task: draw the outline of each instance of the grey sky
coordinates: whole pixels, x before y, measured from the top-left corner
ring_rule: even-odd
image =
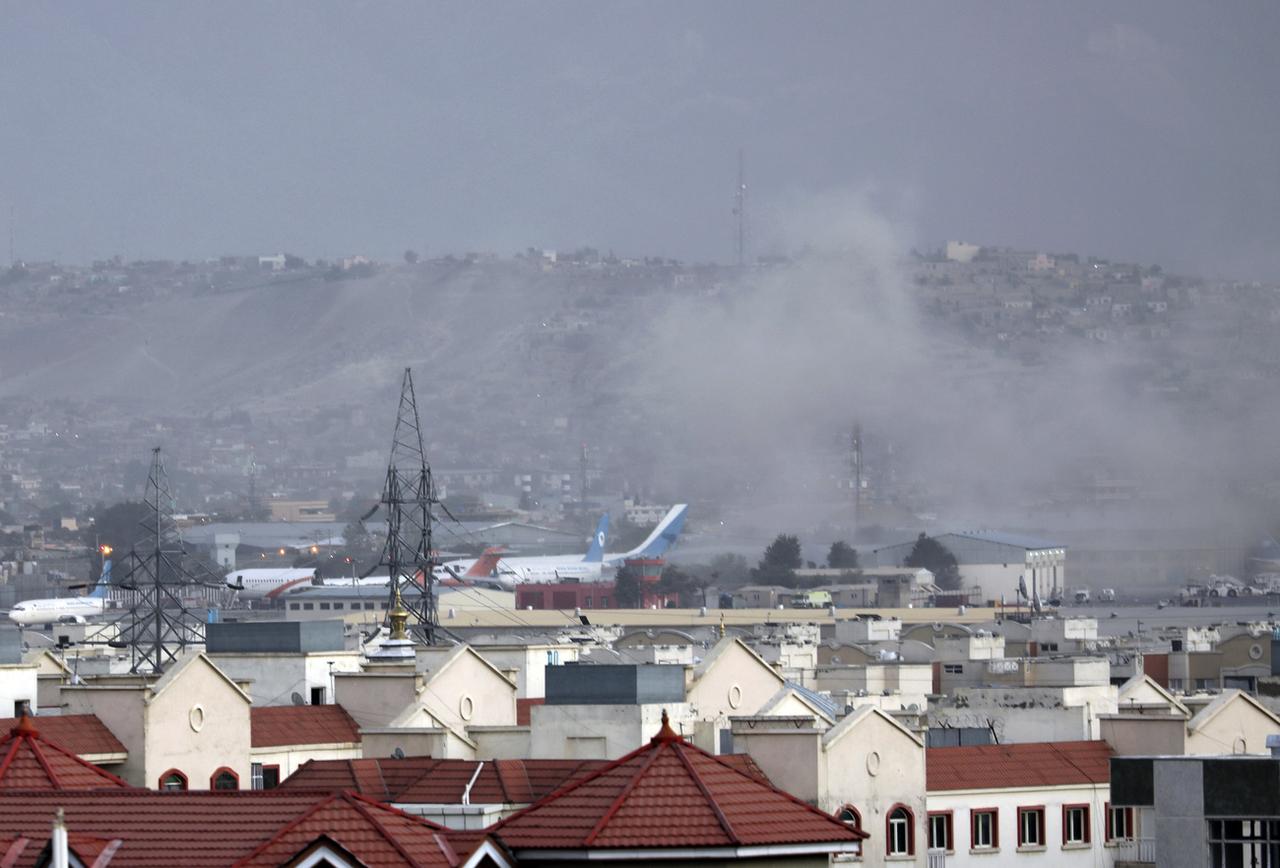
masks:
[[[735,151],[746,149],[757,253],[795,239],[783,224],[791,203],[835,190],[863,192],[923,245],[952,238],[1124,256],[1214,275],[1280,277],[1280,5],[1272,3],[670,3],[175,3],[0,4],[0,226],[15,212],[17,253],[27,258],[192,257],[283,249],[311,257],[363,252],[389,257],[408,247],[433,252],[590,244],[622,253],[659,253],[694,260],[730,260]]]

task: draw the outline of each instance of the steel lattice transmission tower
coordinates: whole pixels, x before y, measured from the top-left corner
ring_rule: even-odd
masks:
[[[413,628],[425,644],[437,644],[441,639],[433,569],[436,565],[432,534],[433,508],[438,502],[429,465],[426,459],[421,426],[410,368],[405,368],[389,463],[380,503],[386,512],[387,534],[379,565],[389,569],[389,610],[394,607],[397,595],[417,623]]]
[[[128,593],[129,608],[120,620],[119,640],[131,649],[131,671],[161,673],[187,649],[204,642],[204,621],[187,606],[196,591],[208,598],[207,588],[220,588],[223,582],[202,565],[193,564],[194,574],[185,563],[187,556],[173,514],[173,504],[159,446],[153,450],[145,497],[146,515],[139,523],[142,534],[126,557],[126,570],[116,588]]]

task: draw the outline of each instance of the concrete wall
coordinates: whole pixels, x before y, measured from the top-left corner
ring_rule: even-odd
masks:
[[[491,646],[476,645],[473,649],[501,671],[516,670],[517,698],[545,698],[545,673],[548,665],[564,665],[579,660],[579,646],[568,645]],[[548,654],[553,655],[554,663],[548,661]]]
[[[1280,734],[1280,729],[1273,720],[1245,699],[1241,698],[1228,704],[1197,731],[1188,732],[1185,751],[1186,755],[1269,754],[1265,744],[1267,735]]]
[[[15,716],[20,703],[25,704],[33,714],[37,711],[39,695],[38,667],[33,664],[19,664],[0,665],[0,714],[6,717]]]
[[[695,724],[689,703],[667,703],[650,705],[539,705],[531,708],[530,755],[534,758],[594,758],[615,759],[643,745],[660,730],[662,710],[668,711],[672,727],[681,734],[692,735]]]
[[[70,715],[81,714],[95,714],[123,745],[128,753],[127,761],[114,768],[113,772],[135,786],[155,787],[156,782],[147,780],[145,759],[146,747],[143,700],[146,688],[142,686],[131,687],[121,686],[110,687],[67,685],[62,689],[63,713]]]
[[[292,696],[295,692],[310,704],[311,688],[323,688],[326,703],[332,703],[334,696],[330,675],[330,662],[333,672],[360,672],[360,654],[355,651],[309,653],[222,653],[210,655],[210,659],[232,679],[238,681],[250,680],[249,691],[256,706],[276,706],[292,704]]]
[[[954,848],[946,857],[946,866],[977,866],[981,868],[992,866],[1055,866],[1089,868],[1115,865],[1114,850],[1105,846],[1105,805],[1109,798],[1109,786],[1095,786],[1029,788],[1020,790],[956,791],[937,791],[928,793],[928,811],[933,812],[952,812]],[[970,810],[994,807],[998,812],[999,849],[972,852],[970,848]],[[1017,808],[1043,806],[1045,814],[1045,847],[1019,852]],[[1063,805],[1087,804],[1090,808],[1090,844],[1077,846],[1063,846]]]
[[[466,734],[476,743],[475,758],[483,760],[496,759],[521,759],[531,756],[531,726],[516,726],[512,727],[469,727]]]
[[[208,789],[213,772],[220,767],[229,767],[238,775],[241,789],[251,787],[250,751],[251,747],[250,702],[211,665],[199,658],[184,668],[166,688],[154,695],[145,707],[145,781],[147,786],[156,787],[162,772],[175,767],[187,775],[190,789]]]
[[[421,703],[441,722],[459,731],[471,726],[516,726],[516,686],[469,649],[457,655],[450,663],[429,675],[419,696]]]
[[[335,674],[336,702],[344,707],[361,728],[384,726],[416,701],[419,678],[416,672],[406,668],[398,670]]]
[[[1125,756],[1182,755],[1186,748],[1186,720],[1180,717],[1145,716],[1134,714],[1102,717],[1099,722],[1100,737],[1112,747],[1116,754]]]

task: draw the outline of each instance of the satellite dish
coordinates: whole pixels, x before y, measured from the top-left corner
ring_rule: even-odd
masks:
[[[295,691],[291,695],[291,701],[293,705],[298,706],[305,705],[306,703],[304,697],[300,693]]]
[[[405,758],[405,754],[402,747],[397,746],[394,750],[391,755],[393,759],[401,760]]]

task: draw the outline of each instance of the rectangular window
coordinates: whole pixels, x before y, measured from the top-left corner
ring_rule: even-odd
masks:
[[[1132,807],[1113,807],[1107,804],[1105,808],[1106,812],[1106,841],[1113,841],[1119,840],[1124,841],[1133,840],[1135,836],[1134,827],[1134,813]]]
[[[260,763],[251,763],[251,788],[254,790],[263,790],[263,765]]]
[[[291,602],[289,605],[290,610],[294,610],[295,611],[300,609],[301,604],[297,602]]]
[[[953,815],[951,811],[931,813],[928,815],[929,823],[929,845],[930,849],[954,852],[953,833]]]
[[[262,765],[262,789],[267,790],[276,788],[280,782],[280,767],[277,765]]]
[[[344,604],[340,602],[333,603],[333,610],[341,610],[344,608]]]
[[[330,610],[330,603],[325,602],[321,602],[319,605],[320,610]]]
[[[310,690],[310,705],[323,705],[325,701],[325,687],[312,687]]]
[[[1045,819],[1043,805],[1038,807],[1018,808],[1018,847],[1023,848],[1036,848],[1045,846]]]
[[[975,809],[970,811],[971,825],[971,850],[987,850],[999,848],[998,827],[998,814],[995,808]]]
[[[371,602],[364,602],[364,610],[375,610],[375,603]]]
[[[303,604],[303,610],[309,611],[314,609],[314,604],[309,602]]]
[[[942,670],[946,674],[963,674],[963,664],[943,664]]]
[[[1086,805],[1063,805],[1063,845],[1081,845],[1090,843],[1090,807]]]

